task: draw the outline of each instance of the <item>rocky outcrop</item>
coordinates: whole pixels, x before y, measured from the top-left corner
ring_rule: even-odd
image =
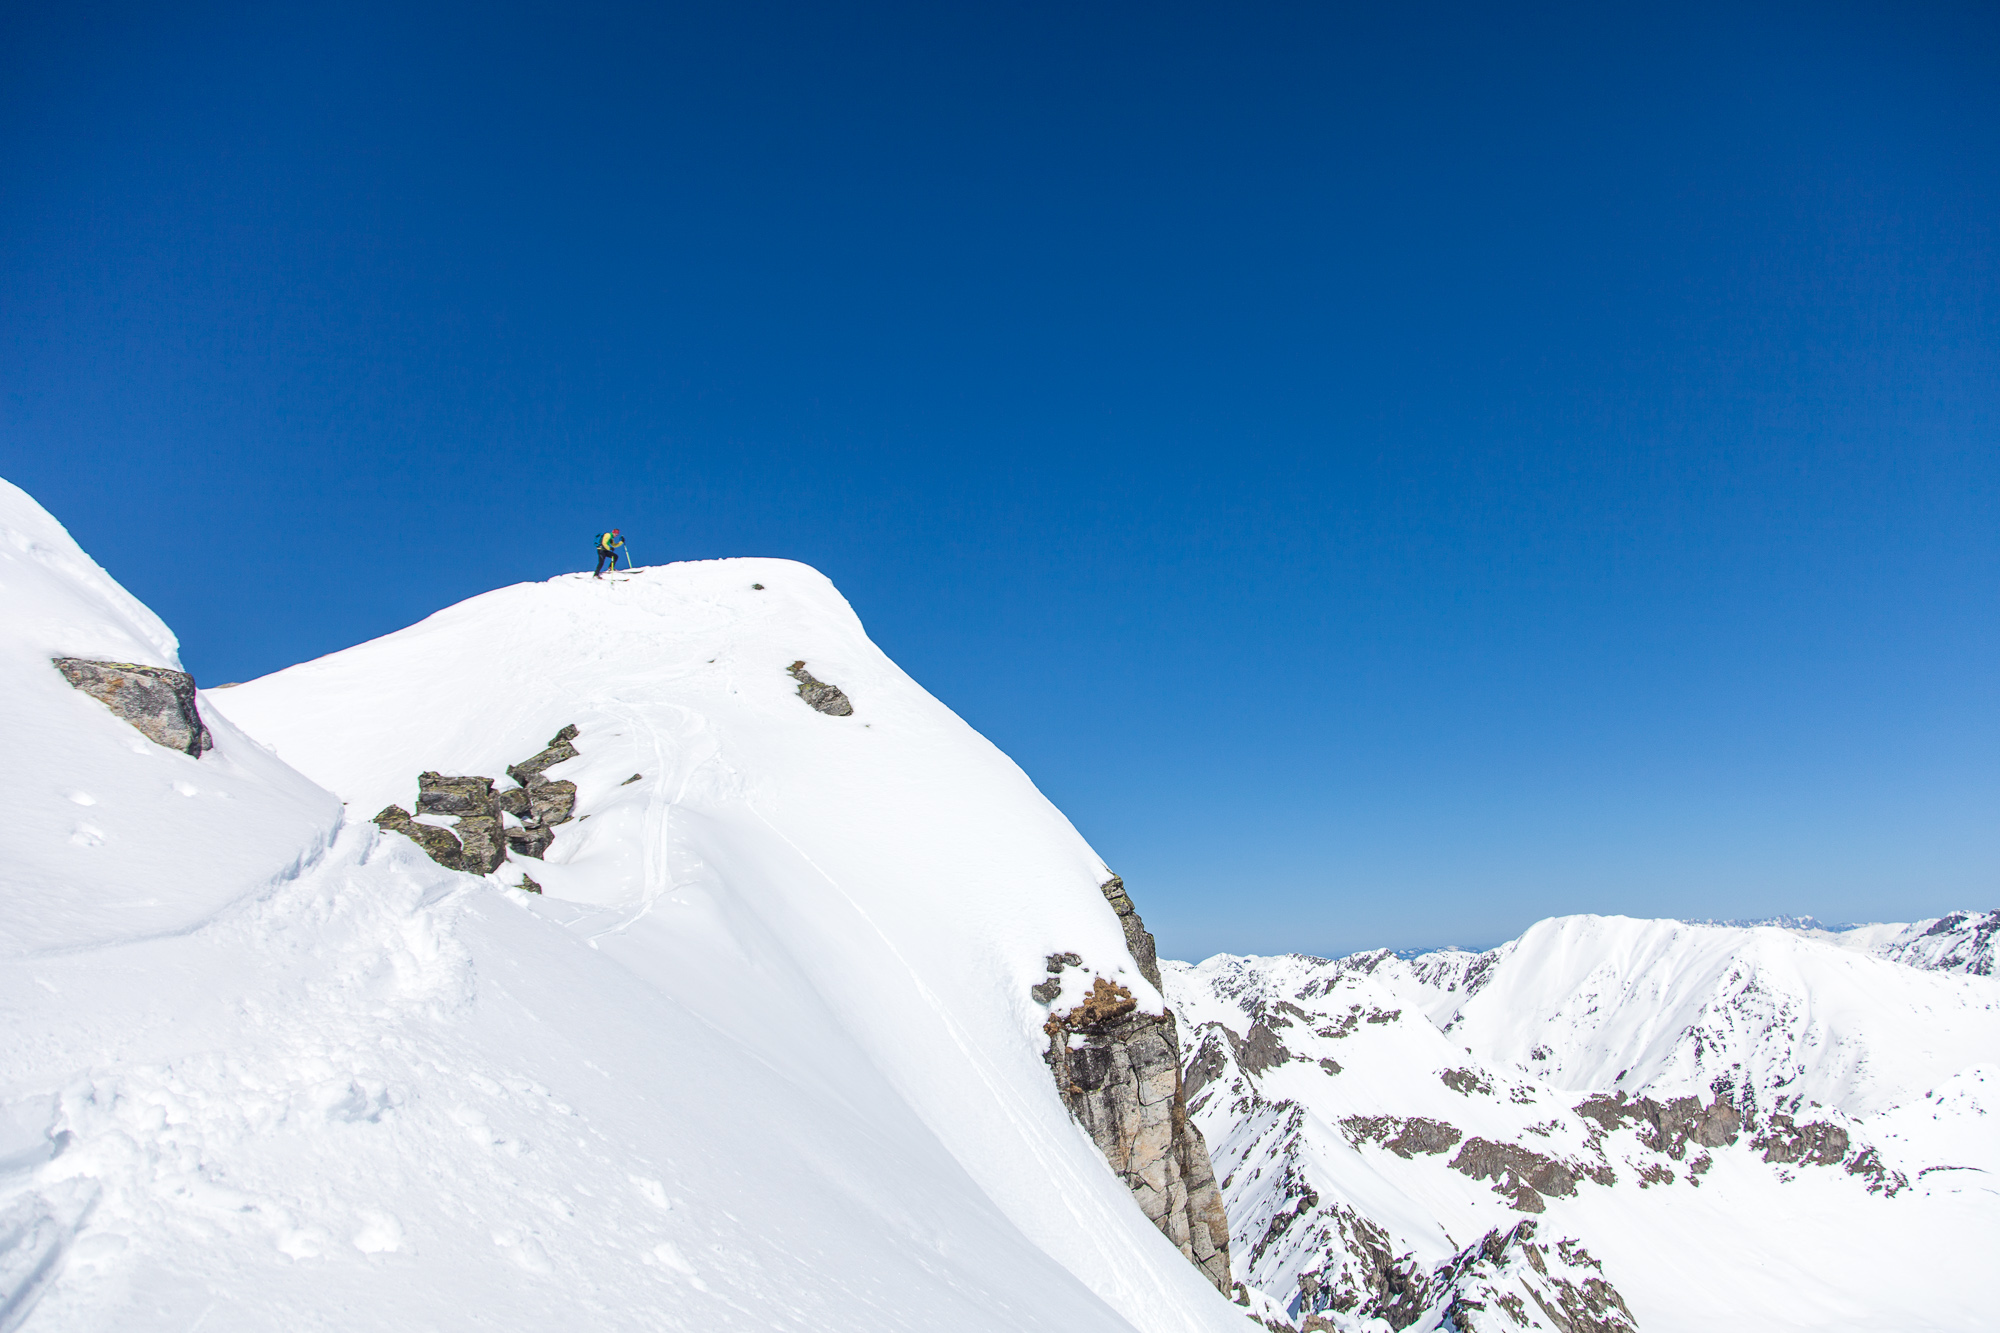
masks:
[[[459,868],[473,874],[491,874],[506,857],[507,847],[502,810],[493,787],[493,779],[481,776],[449,776],[427,771],[419,777],[418,815],[434,815],[455,818],[455,832],[461,845]]]
[[[1157,988],[1161,986],[1155,941],[1144,925],[1119,876],[1114,875],[1099,887],[1117,914],[1129,949],[1142,975]]]
[[[1796,1163],[1826,1166],[1838,1164],[1847,1154],[1850,1144],[1848,1132],[1839,1126],[1821,1121],[1799,1124],[1789,1115],[1780,1113],[1771,1115],[1765,1131],[1752,1139],[1751,1147],[1762,1151],[1765,1162],[1785,1164]]]
[[[555,827],[572,819],[577,795],[575,783],[544,777],[545,769],[579,754],[571,743],[579,732],[573,725],[564,727],[539,754],[505,771],[522,786],[495,791],[494,779],[478,775],[447,776],[430,770],[419,775],[418,815],[453,819],[453,829],[423,823],[396,804],[385,808],[373,820],[381,829],[413,838],[433,860],[450,869],[481,875],[494,873],[511,852],[540,860],[553,840]],[[520,888],[539,893],[541,888],[524,873]],[[512,816],[516,824],[509,827],[506,816]]]
[[[213,746],[212,737],[199,715],[194,679],[185,672],[133,664],[73,658],[56,658],[51,661],[72,687],[92,696],[155,743],[197,758]]]
[[[1052,1012],[1043,1028],[1050,1041],[1046,1057],[1065,1105],[1127,1186],[1145,1214],[1222,1293],[1230,1291],[1229,1230],[1206,1144],[1188,1117],[1174,1015],[1141,1011],[1131,991],[1097,975],[1080,1003],[1064,1012]],[[1115,876],[1102,889],[1120,915],[1128,942],[1143,941],[1131,950],[1142,974],[1158,986],[1157,962],[1152,941]],[[1076,954],[1060,954],[1047,959],[1050,980],[1033,989],[1041,1003],[1052,1003],[1060,993],[1059,972],[1082,963]]]
[[[1238,1041],[1228,1029],[1223,1029],[1232,1042],[1237,1063],[1248,1073],[1260,1074],[1285,1063],[1293,1058],[1292,1053],[1280,1041],[1271,1027],[1261,1021],[1253,1024],[1245,1037]]]
[[[837,687],[816,679],[806,669],[806,662],[802,659],[792,663],[787,672],[798,682],[798,694],[810,707],[826,715],[843,717],[852,715],[854,710],[848,697]]]
[[[1448,1166],[1475,1180],[1491,1179],[1494,1192],[1505,1196],[1520,1212],[1539,1213],[1545,1210],[1544,1196],[1557,1197],[1574,1195],[1577,1190],[1577,1175],[1567,1165],[1520,1145],[1501,1143],[1477,1137],[1468,1140]]]
[[[1682,1160],[1689,1142],[1711,1149],[1735,1143],[1742,1130],[1742,1117],[1735,1107],[1718,1093],[1708,1107],[1692,1096],[1660,1102],[1644,1097],[1632,1098],[1622,1091],[1612,1095],[1598,1095],[1575,1106],[1576,1113],[1593,1122],[1606,1134],[1626,1124],[1638,1125],[1641,1143],[1676,1160]]]
[[[534,859],[542,859],[554,836],[554,827],[573,818],[577,790],[573,782],[544,777],[544,770],[578,754],[572,743],[579,731],[573,724],[560,730],[545,749],[522,764],[508,766],[507,774],[523,785],[499,793],[500,807],[519,821],[519,827],[505,830],[509,850]]]
[[[1446,1293],[1439,1326],[1467,1333],[1510,1333],[1523,1329],[1551,1330],[1555,1333],[1636,1333],[1637,1323],[1619,1292],[1601,1274],[1601,1264],[1573,1240],[1564,1237],[1552,1248],[1538,1242],[1536,1222],[1525,1218],[1506,1231],[1496,1229],[1440,1267],[1432,1281]]]
[[[1352,1116],[1341,1119],[1339,1126],[1355,1144],[1371,1141],[1381,1142],[1390,1151],[1408,1161],[1419,1154],[1436,1155],[1449,1151],[1463,1139],[1463,1132],[1450,1124],[1425,1117]]]

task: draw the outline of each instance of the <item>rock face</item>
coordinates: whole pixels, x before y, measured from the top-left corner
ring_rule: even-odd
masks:
[[[199,716],[194,679],[189,674],[164,668],[72,658],[55,658],[52,663],[71,685],[99,700],[153,742],[197,758],[213,746],[212,737]]]
[[[1046,1057],[1064,1103],[1127,1185],[1147,1217],[1226,1295],[1231,1285],[1228,1224],[1205,1142],[1187,1116],[1174,1015],[1142,1013],[1130,991],[1098,976],[1081,1004],[1050,1016],[1044,1028],[1050,1042]],[[1152,938],[1145,930],[1116,876],[1102,888],[1119,914],[1141,974],[1158,986],[1159,976]],[[1051,979],[1032,990],[1039,1002],[1051,1003],[1060,992],[1059,972],[1082,961],[1076,954],[1058,954],[1046,960]]]
[[[554,839],[554,827],[572,819],[577,796],[574,782],[545,778],[543,770],[579,754],[571,743],[579,732],[573,724],[562,729],[542,752],[506,771],[522,786],[495,791],[492,778],[477,775],[449,776],[428,770],[420,775],[417,814],[453,818],[454,831],[420,822],[396,804],[383,809],[373,820],[381,829],[411,837],[441,866],[474,874],[491,874],[513,852],[540,860]],[[526,874],[520,887],[532,892],[541,890]],[[513,816],[519,826],[509,828],[505,816]]]
[[[809,706],[822,713],[832,716],[850,716],[853,712],[852,704],[839,688],[818,680],[807,671],[805,660],[797,660],[788,669],[789,674],[799,682],[798,694]]]

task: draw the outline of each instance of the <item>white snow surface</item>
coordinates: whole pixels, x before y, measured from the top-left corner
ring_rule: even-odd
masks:
[[[0,1329],[395,1329],[1236,1330],[1245,1322],[1155,1230],[1061,1106],[1041,1057],[1043,1009],[1028,996],[1048,952],[1067,952],[1156,1005],[1101,894],[1104,865],[1018,768],[888,661],[822,575],[785,560],[731,560],[503,588],[377,641],[200,699],[217,747],[199,760],[156,747],[52,670],[56,654],[177,666],[175,639],[17,488],[0,492],[5,694],[23,792],[0,939]],[[550,772],[577,783],[579,820],[560,826],[546,862],[511,861],[487,879],[448,871],[367,821],[382,804],[412,805],[419,770],[500,775],[575,722],[579,755]],[[854,700],[851,718],[807,708],[785,668],[799,658]],[[524,868],[548,890],[540,898],[513,888]]]

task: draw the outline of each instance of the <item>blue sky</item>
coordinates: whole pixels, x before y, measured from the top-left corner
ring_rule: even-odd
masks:
[[[203,684],[245,678],[392,630],[476,591],[586,565],[593,530],[621,526],[642,563],[749,553],[805,559],[834,577],[887,651],[1022,764],[1128,880],[1168,954],[1493,942],[1556,912],[1896,919],[2000,902],[2000,631],[2000,18],[1990,6],[740,5],[717,6],[10,6],[0,18],[0,464],[175,627]]]

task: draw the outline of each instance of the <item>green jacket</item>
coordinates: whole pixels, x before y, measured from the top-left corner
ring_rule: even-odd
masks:
[[[602,552],[608,553],[625,544],[612,532],[606,532],[600,535],[598,549]]]

